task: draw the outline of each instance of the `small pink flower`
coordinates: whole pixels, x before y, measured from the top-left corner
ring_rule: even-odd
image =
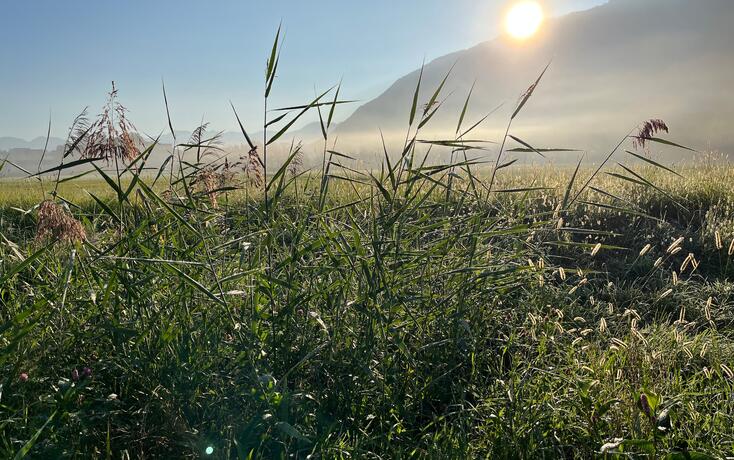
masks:
[[[85,378],[89,378],[92,376],[92,372],[91,368],[87,367],[84,367],[82,371],[82,376]]]
[[[25,382],[27,382],[29,379],[29,375],[26,373],[24,372],[19,375],[19,377],[20,381]]]
[[[71,373],[71,379],[75,382],[77,382],[79,379],[79,373],[77,369],[73,369]]]

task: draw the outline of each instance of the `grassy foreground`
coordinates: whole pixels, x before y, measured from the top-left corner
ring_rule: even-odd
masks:
[[[734,455],[734,169],[724,164],[704,164],[675,171],[650,158],[649,147],[682,148],[655,136],[668,128],[660,119],[644,122],[636,136],[627,135],[598,168],[516,169],[516,155],[549,155],[509,133],[540,79],[521,97],[495,154],[488,155],[487,143],[466,137],[477,125],[465,120],[468,96],[453,139],[423,140],[418,134],[440,107],[444,80],[423,106],[420,78],[410,110],[408,134],[401,152],[388,152],[379,171],[354,171],[349,154],[327,149],[333,112],[340,102],[338,86],[305,105],[265,111],[265,135],[257,146],[239,123],[250,148],[237,175],[201,126],[186,143],[177,143],[154,178],[141,174],[155,144],[140,151],[113,89],[101,116],[89,125],[83,112],[71,128],[62,166],[25,180],[0,183],[0,456],[4,458],[666,458],[721,458]],[[302,114],[318,110],[324,141],[322,170],[303,172],[298,145],[282,164],[268,166],[268,145],[278,141]],[[265,76],[265,109],[277,73],[280,39],[276,36]],[[451,163],[441,164],[422,159],[419,145],[451,150]],[[94,166],[94,175],[61,178],[61,171],[72,166]]]
[[[0,431],[2,456],[128,458],[158,457],[273,458],[312,456],[326,458],[592,457],[606,444],[624,442],[609,451],[662,454],[688,450],[722,457],[733,453],[734,426],[732,321],[734,258],[729,246],[734,232],[732,169],[723,167],[684,169],[685,179],[649,172],[663,192],[603,178],[595,186],[617,198],[590,192],[583,200],[609,206],[575,205],[556,217],[571,172],[539,170],[504,176],[497,182],[503,190],[532,180],[554,189],[496,194],[496,199],[477,198],[467,183],[452,194],[423,179],[390,190],[388,177],[383,189],[334,179],[327,200],[320,204],[317,177],[299,176],[266,212],[262,195],[237,193],[216,210],[202,193],[165,201],[149,188],[117,209],[111,201],[107,210],[88,198],[73,209],[87,230],[87,243],[48,245],[33,241],[37,218],[6,198],[0,210],[2,226],[2,389]]]

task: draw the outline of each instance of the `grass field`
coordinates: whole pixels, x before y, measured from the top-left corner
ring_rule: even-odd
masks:
[[[403,151],[386,153],[381,169],[357,171],[346,153],[327,150],[338,88],[331,103],[320,102],[326,93],[285,118],[266,111],[265,138],[258,146],[243,132],[251,150],[235,168],[217,157],[201,128],[188,143],[175,146],[157,175],[140,173],[155,146],[137,149],[125,123],[108,121],[121,113],[113,93],[100,121],[74,123],[61,167],[95,164],[95,173],[75,178],[51,174],[0,182],[0,450],[2,458],[698,458],[734,457],[734,169],[727,162],[697,161],[673,169],[648,151],[683,147],[654,136],[665,127],[659,119],[644,123],[596,166],[523,168],[513,164],[513,156],[544,154],[510,134],[513,123],[538,83],[522,96],[497,151],[489,154],[462,129],[466,107],[460,115],[455,139],[423,142],[452,151],[452,164],[439,164],[421,159],[419,133],[436,111],[443,82],[420,110],[418,81]],[[282,164],[268,165],[268,145],[278,140],[303,113],[316,108],[320,111],[325,157],[320,171],[302,171],[297,145]],[[265,107],[277,71],[277,37],[266,72]],[[507,138],[527,148],[506,148]]]
[[[150,189],[119,202],[104,181],[85,180],[58,191],[79,205],[70,207],[87,231],[86,243],[53,245],[35,241],[37,213],[23,211],[42,200],[38,182],[4,182],[0,185],[2,237],[2,442],[4,456],[26,451],[31,458],[67,456],[194,457],[211,455],[216,458],[287,457],[578,457],[598,456],[604,444],[625,440],[616,450],[662,456],[679,448],[720,457],[734,453],[733,334],[734,217],[731,167],[719,165],[682,168],[683,179],[665,171],[639,169],[660,191],[608,176],[594,181],[594,187],[576,203],[559,213],[573,169],[508,171],[497,180],[498,191],[528,184],[552,189],[475,196],[465,177],[448,197],[444,186],[409,175],[393,190],[386,175],[384,189],[333,178],[326,199],[320,199],[318,176],[302,175],[265,205],[261,191],[234,191],[216,210],[201,192],[166,201]],[[105,197],[107,211],[91,199],[84,188]],[[581,169],[574,183],[581,184],[593,171]]]

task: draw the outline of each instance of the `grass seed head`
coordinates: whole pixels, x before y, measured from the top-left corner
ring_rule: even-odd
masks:
[[[689,253],[689,254],[686,258],[681,265],[680,270],[681,274],[683,273],[694,258],[694,257],[693,253]]]
[[[264,165],[256,147],[254,147],[248,151],[247,155],[243,158],[244,171],[249,183],[256,188],[264,187],[265,181],[265,176]]]
[[[103,108],[102,112],[92,124],[89,129],[85,139],[80,139],[79,144],[84,144],[80,151],[80,156],[85,159],[98,158],[106,160],[108,163],[113,160],[120,160],[128,162],[136,158],[140,152],[134,126],[127,116],[128,110],[116,100],[118,92],[113,81],[111,90],[108,94],[107,102]]]
[[[680,237],[674,241],[667,249],[666,252],[670,254],[676,249],[685,241],[685,237]]]
[[[659,119],[650,119],[642,124],[638,132],[637,136],[634,137],[633,142],[633,146],[637,149],[645,149],[647,146],[647,142],[654,137],[657,133],[662,132],[668,133],[669,129],[665,122]]]
[[[37,226],[35,239],[39,242],[48,240],[59,241],[65,243],[71,243],[83,241],[86,237],[86,233],[81,223],[77,220],[62,206],[50,200],[45,200],[39,205]]]
[[[721,365],[720,363],[720,368],[725,375],[730,379],[734,379],[734,373],[727,365],[722,363]]]

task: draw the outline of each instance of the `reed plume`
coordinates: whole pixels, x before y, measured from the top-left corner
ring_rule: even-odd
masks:
[[[264,165],[256,146],[251,148],[242,160],[244,166],[243,167],[248,183],[257,188],[263,187],[265,180]]]
[[[136,136],[134,126],[127,116],[128,111],[117,99],[118,91],[112,81],[112,89],[108,94],[107,101],[103,108],[102,112],[87,130],[88,134],[84,142],[73,141],[83,146],[79,148],[80,156],[86,159],[103,159],[109,162],[113,160],[120,160],[127,163],[137,157],[140,152],[139,141]]]
[[[50,239],[54,242],[72,243],[83,241],[86,237],[86,233],[81,223],[73,217],[67,209],[51,200],[45,200],[39,205],[37,226],[35,240],[38,242],[43,242]]]
[[[652,119],[643,123],[638,132],[637,136],[634,135],[633,146],[637,149],[645,150],[647,146],[647,141],[651,139],[659,132],[669,133],[669,129],[665,122],[659,119]]]

